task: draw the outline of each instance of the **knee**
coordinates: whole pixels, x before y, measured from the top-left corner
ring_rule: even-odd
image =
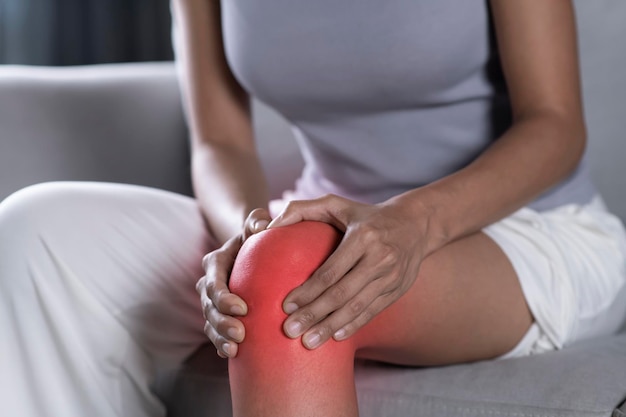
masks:
[[[64,183],[44,183],[27,187],[12,194],[0,203],[0,252],[2,259],[0,263],[0,291],[7,291],[26,284],[20,277],[28,275],[28,266],[36,258],[42,256],[42,246],[46,238],[51,235],[54,229],[63,229],[63,224],[69,224],[75,219],[67,206],[60,203],[67,200],[68,188]]]
[[[305,281],[323,262],[332,252],[338,243],[340,235],[332,226],[317,222],[303,222],[294,225],[267,230],[253,236],[246,241],[237,258],[231,275],[230,284],[231,290],[243,298],[248,305],[248,315],[243,319],[246,326],[246,340],[242,347],[245,352],[245,345],[264,343],[268,337],[275,343],[279,341],[287,342],[289,339],[283,334],[282,323],[287,317],[282,308],[283,301],[290,291]]]
[[[71,212],[72,204],[67,204],[69,188],[68,183],[50,182],[28,186],[10,195],[0,202],[0,240],[3,244],[1,249],[5,250],[9,247],[14,247],[22,242],[26,238],[31,238],[39,234],[46,225],[57,223],[61,217],[72,218]]]
[[[258,351],[263,351],[266,356],[276,355],[284,360],[286,352],[296,355],[311,353],[302,344],[300,338],[290,339],[283,333],[283,322],[287,317],[282,308],[283,301],[289,292],[302,283],[318,268],[333,251],[341,239],[340,233],[330,225],[318,222],[303,222],[293,225],[264,231],[248,239],[243,246],[236,260],[229,284],[232,292],[242,297],[248,305],[248,314],[242,320],[246,329],[245,341],[240,345],[238,357],[244,357]]]
[[[267,230],[248,239],[240,251],[231,274],[230,287],[233,292],[241,296],[248,304],[248,313],[242,320],[246,329],[245,339],[239,346],[238,355],[229,362],[230,385],[235,407],[235,415],[246,415],[246,412],[237,411],[239,406],[252,402],[272,403],[258,386],[259,379],[277,389],[282,393],[276,406],[278,410],[286,397],[306,409],[302,404],[313,406],[323,415],[331,402],[335,404],[355,397],[353,378],[354,345],[350,342],[338,342],[331,340],[314,350],[305,349],[300,338],[290,339],[283,332],[283,322],[287,317],[282,308],[283,301],[288,293],[307,279],[325,260],[339,243],[340,235],[331,225],[315,222],[303,222],[294,225]],[[291,415],[310,415],[294,411]],[[312,391],[318,397],[311,398]],[[351,411],[341,415],[355,414]],[[355,400],[346,404],[357,404]]]

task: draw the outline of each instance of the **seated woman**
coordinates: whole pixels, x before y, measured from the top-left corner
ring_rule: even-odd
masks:
[[[624,227],[605,210],[588,177],[584,162],[585,134],[580,95],[574,15],[570,1],[541,2],[515,1],[426,2],[393,0],[382,9],[358,1],[331,5],[298,1],[265,3],[227,2],[221,5],[225,54],[238,82],[248,91],[275,107],[293,124],[307,164],[295,190],[269,205],[271,214],[262,209],[253,211],[248,221],[251,230],[205,258],[206,275],[198,284],[207,320],[206,331],[221,356],[229,357],[235,416],[357,416],[352,370],[354,356],[405,365],[437,365],[534,354],[560,348],[593,335],[616,331],[609,308],[624,280]],[[328,223],[345,234],[327,261],[316,259],[314,268],[290,264],[299,244],[311,251],[317,239],[330,240],[318,227],[279,233],[279,229],[309,220]],[[270,225],[254,253],[245,253],[245,273],[234,267],[236,285],[227,288],[228,276],[242,240]],[[189,39],[199,32],[188,26]]]
[[[620,221],[607,212],[588,175],[583,158],[586,138],[581,105],[574,17],[571,0],[388,0],[383,4],[358,0],[337,2],[301,0],[232,1],[172,0],[178,68],[192,143],[192,167],[196,199],[144,187],[109,184],[59,183],[39,185],[22,190],[0,203],[0,392],[12,392],[3,402],[3,414],[24,416],[162,416],[165,409],[150,389],[158,365],[180,363],[209,337],[220,357],[229,358],[235,417],[358,415],[352,373],[355,356],[414,367],[538,354],[617,330],[616,293],[625,283],[626,234]],[[279,200],[270,201],[254,143],[249,105],[250,94],[275,107],[293,126],[306,163],[300,180]]]

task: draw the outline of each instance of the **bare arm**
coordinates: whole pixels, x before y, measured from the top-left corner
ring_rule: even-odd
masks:
[[[413,285],[423,259],[455,240],[468,236],[497,221],[528,203],[572,172],[583,154],[586,139],[581,104],[574,14],[571,0],[491,0],[501,58],[510,95],[514,120],[510,129],[473,162],[463,169],[434,183],[410,191],[377,205],[367,205],[332,196],[310,201],[292,203],[270,224],[270,228],[308,220],[326,221],[345,232],[345,237],[332,255],[307,281],[287,296],[283,308],[289,316],[284,325],[285,332],[293,338],[301,336],[306,347],[315,348],[333,336],[337,341],[349,337],[402,295]]]
[[[427,252],[431,252],[450,241],[473,232],[508,215],[566,177],[576,167],[584,151],[586,136],[581,104],[575,22],[573,7],[570,0],[491,0],[500,54],[512,104],[514,121],[512,127],[484,153],[466,168],[429,186],[402,197],[419,205],[425,204],[434,216],[433,227],[434,237]]]
[[[266,208],[268,204],[268,192],[255,147],[252,130],[248,96],[234,78],[227,65],[222,43],[220,16],[220,2],[216,0],[172,0],[172,10],[174,18],[176,58],[184,106],[191,134],[192,152],[192,177],[196,196],[202,208],[212,233],[222,243],[241,232],[246,217],[250,211],[256,208]]]
[[[196,288],[200,296],[206,322],[204,331],[223,357],[237,355],[237,344],[245,337],[245,327],[236,317],[247,314],[247,306],[241,298],[229,291],[227,284],[234,260],[245,238],[263,229],[269,220],[267,187],[257,154],[252,129],[248,95],[236,81],[227,64],[223,47],[220,14],[220,2],[216,0],[171,0],[175,32],[174,42],[184,107],[191,135],[192,151],[192,176],[195,193],[213,236],[223,245],[205,256],[202,264],[207,274],[198,281]]]

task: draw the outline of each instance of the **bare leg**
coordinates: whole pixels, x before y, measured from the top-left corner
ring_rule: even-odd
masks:
[[[406,365],[433,365],[475,361],[497,357],[509,351],[521,340],[533,321],[515,272],[508,259],[496,243],[484,234],[478,233],[452,243],[427,258],[423,263],[416,282],[403,297],[376,317],[356,335],[358,348],[357,356]]]
[[[305,233],[299,231],[308,225],[301,224],[264,232],[247,241],[240,253],[231,275],[230,288],[247,302],[249,311],[247,316],[243,319],[246,330],[245,342],[240,345],[237,357],[229,361],[230,382],[233,401],[233,412],[235,417],[288,416],[310,417],[327,416],[356,416],[357,412],[353,373],[353,365],[355,348],[354,341],[340,343],[333,341],[314,351],[307,350],[299,339],[293,340],[286,337],[281,329],[286,316],[282,309],[282,302],[289,291],[306,280],[334,248],[340,239],[337,233],[331,226],[317,223]]]
[[[282,333],[282,324],[286,317],[281,308],[282,302],[289,291],[308,277],[333,249],[337,238],[330,226],[321,226],[303,233],[297,229],[302,223],[265,232],[252,248],[240,254],[248,260],[234,267],[231,285],[249,304],[249,314],[245,323],[247,331],[246,340],[241,344],[238,357],[230,362],[231,387],[235,417],[294,416],[358,416],[353,377],[353,360],[355,356],[408,365],[427,365],[465,362],[496,357],[513,348],[531,325],[532,319],[513,268],[498,246],[484,234],[479,233],[450,244],[425,260],[415,284],[402,298],[378,316],[350,340],[338,343],[331,340],[319,349],[311,351],[304,348],[299,339],[291,340]]]

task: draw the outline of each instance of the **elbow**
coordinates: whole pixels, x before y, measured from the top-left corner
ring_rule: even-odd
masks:
[[[562,134],[560,135],[565,143],[564,147],[567,151],[568,160],[569,164],[568,169],[568,173],[572,172],[577,168],[585,154],[587,146],[587,131],[584,119],[581,115],[580,117],[561,117],[559,121],[559,127]]]

